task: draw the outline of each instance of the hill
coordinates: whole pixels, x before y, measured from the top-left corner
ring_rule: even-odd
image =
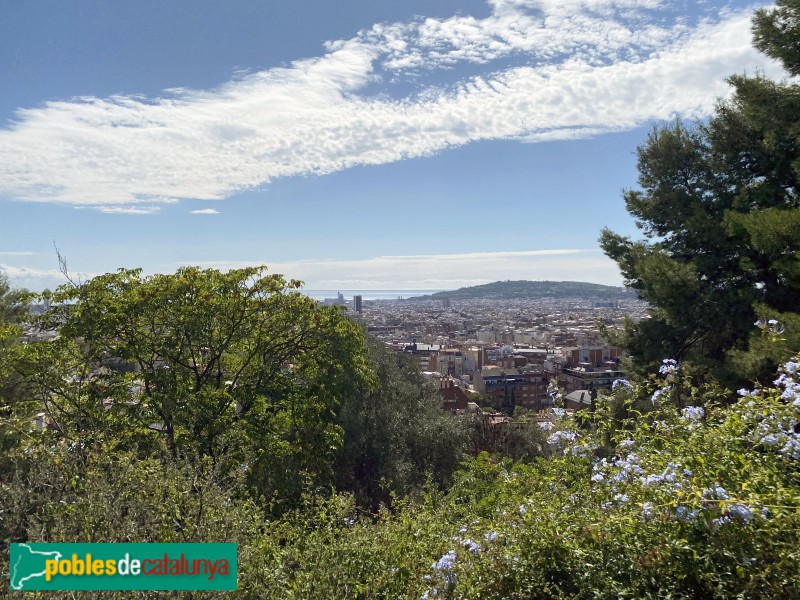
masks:
[[[476,286],[466,287],[451,291],[438,292],[430,295],[414,297],[409,300],[440,300],[447,299],[456,300],[479,299],[528,299],[551,298],[579,298],[632,299],[636,298],[636,293],[625,288],[583,282],[565,281],[515,281],[505,280]]]

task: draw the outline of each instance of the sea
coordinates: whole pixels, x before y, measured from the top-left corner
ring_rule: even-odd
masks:
[[[349,290],[345,289],[337,290],[324,290],[302,289],[302,293],[318,301],[323,301],[327,298],[336,298],[338,293],[341,293],[346,300],[350,301],[356,295],[361,295],[363,300],[391,300],[406,299],[411,297],[427,295],[446,290],[440,289],[406,290]]]

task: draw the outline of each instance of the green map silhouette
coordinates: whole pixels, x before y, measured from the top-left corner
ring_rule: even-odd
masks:
[[[20,590],[25,589],[25,583],[29,580],[40,577],[45,578],[45,561],[54,559],[60,560],[62,556],[61,553],[54,551],[47,552],[34,550],[27,544],[22,544],[12,544],[11,550],[10,588],[13,590]]]

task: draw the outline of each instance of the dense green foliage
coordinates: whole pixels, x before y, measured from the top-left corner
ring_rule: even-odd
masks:
[[[48,311],[25,318],[35,328],[58,335],[36,342],[19,344],[20,327],[10,324],[2,327],[0,362],[0,446],[0,532],[10,541],[236,541],[246,548],[271,519],[342,492],[351,492],[360,510],[372,510],[396,496],[449,485],[468,441],[466,424],[443,412],[438,391],[424,380],[408,356],[395,356],[374,341],[368,344],[361,328],[338,308],[322,306],[297,291],[299,283],[252,268],[222,272],[187,267],[171,275],[142,276],[138,270],[122,270],[43,294]],[[9,289],[7,296],[23,298]]]
[[[716,114],[707,122],[690,126],[678,121],[655,129],[638,152],[639,189],[625,191],[625,203],[647,239],[639,243],[604,230],[600,242],[607,255],[617,261],[628,284],[653,306],[652,319],[629,324],[621,342],[630,350],[639,369],[652,371],[665,355],[683,360],[698,372],[710,374],[734,386],[743,381],[767,378],[778,363],[800,345],[800,263],[797,250],[800,239],[800,85],[793,81],[780,83],[758,76],[729,78],[735,94],[719,104]],[[757,43],[762,50],[782,60],[790,72],[796,72],[799,3],[786,0],[777,11],[760,11],[754,22]],[[761,338],[755,323],[772,319],[780,320],[785,328],[782,344],[765,348],[748,342]]]
[[[660,400],[644,418],[637,415],[612,427],[613,419],[599,418],[593,434],[565,428],[550,437],[560,456],[527,464],[493,460],[484,455],[466,465],[448,495],[429,493],[421,503],[399,506],[397,515],[381,514],[376,522],[353,519],[352,506],[344,499],[317,509],[323,516],[310,528],[300,519],[277,524],[273,536],[264,537],[255,552],[268,566],[249,590],[253,597],[400,598],[800,598],[800,492],[800,436],[788,429],[800,410],[778,399],[783,390],[764,389],[728,410],[715,403],[716,391],[693,388],[690,381],[672,375],[671,381],[617,389],[613,398],[600,399],[601,417],[617,402],[633,412],[632,400],[657,387]],[[708,404],[678,409],[670,397],[679,386],[695,402]]]
[[[0,272],[0,326],[16,323],[27,314],[27,301],[30,295],[24,290],[11,288],[7,277],[4,273]]]
[[[634,385],[619,384],[611,396],[601,397],[592,427],[580,431],[564,420],[549,434],[554,456],[522,464],[484,454],[466,463],[447,493],[432,487],[415,499],[398,500],[391,506],[366,515],[349,494],[303,495],[296,509],[270,520],[243,492],[245,475],[223,476],[210,459],[197,464],[135,458],[129,451],[105,452],[99,446],[83,454],[75,444],[60,443],[18,456],[15,476],[0,487],[1,526],[6,539],[112,541],[131,540],[239,542],[239,596],[249,598],[719,598],[800,598],[800,436],[795,429],[800,416],[799,363],[788,363],[777,386],[747,392],[735,406],[722,407],[718,389],[699,387],[669,364],[662,377]]]
[[[365,394],[351,395],[345,398],[337,412],[343,432],[343,446],[335,467],[336,488],[353,492],[360,505],[376,508],[378,503],[388,503],[392,495],[404,496],[420,489],[429,481],[443,488],[449,486],[462,458],[468,431],[467,423],[442,411],[442,398],[431,384],[425,381],[412,357],[387,350],[380,342],[370,341],[368,345],[370,360],[378,379],[378,385]]]
[[[97,449],[189,465],[211,464],[218,477],[240,478],[248,495],[276,515],[297,504],[303,492],[327,493],[332,486],[355,492],[362,503],[371,505],[388,500],[391,492],[407,494],[430,478],[444,485],[457,467],[465,441],[463,426],[441,411],[441,400],[433,388],[421,384],[419,375],[375,347],[368,351],[362,330],[337,308],[321,306],[295,290],[298,284],[255,268],[224,272],[186,268],[173,275],[142,276],[138,271],[121,270],[47,295],[50,311],[30,319],[44,330],[58,330],[59,336],[51,341],[11,346],[0,358],[2,382],[16,381],[17,394],[5,396],[4,446],[28,447],[18,432],[29,428],[34,419],[47,426],[33,445],[69,444],[86,463]],[[7,329],[10,340],[19,330]]]
[[[59,338],[49,342],[17,346],[7,360],[28,385],[25,401],[14,407],[15,417],[28,420],[43,410],[55,440],[73,443],[86,455],[98,444],[112,451],[130,450],[143,457],[167,454],[191,461],[211,460],[224,474],[243,467],[254,496],[279,505],[288,502],[307,485],[326,486],[332,482],[332,465],[341,442],[341,430],[332,413],[341,397],[373,386],[359,328],[336,310],[319,306],[294,290],[297,284],[254,268],[223,272],[186,268],[173,275],[142,276],[137,270],[99,276],[79,286],[67,285],[48,297],[52,309],[34,320],[43,329],[59,329]]]
[[[466,287],[451,291],[438,292],[430,295],[409,298],[411,301],[448,299],[457,300],[484,299],[528,299],[551,298],[589,298],[620,299],[636,297],[631,293],[623,288],[583,282],[559,281],[500,281],[481,285]]]

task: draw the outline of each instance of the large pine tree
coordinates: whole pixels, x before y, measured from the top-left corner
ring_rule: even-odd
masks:
[[[628,322],[620,339],[633,355],[635,368],[647,372],[665,357],[681,359],[688,367],[733,386],[744,381],[767,378],[775,363],[800,349],[800,196],[800,85],[792,77],[780,83],[761,76],[731,76],[734,95],[719,104],[715,115],[707,122],[690,125],[677,121],[654,129],[638,152],[639,188],[623,193],[627,208],[643,231],[645,240],[637,242],[604,229],[599,242],[608,256],[617,261],[628,284],[652,305],[651,318],[637,323]],[[790,75],[800,75],[800,0],[779,0],[775,8],[758,11],[753,21],[754,41],[759,50],[781,61]]]

